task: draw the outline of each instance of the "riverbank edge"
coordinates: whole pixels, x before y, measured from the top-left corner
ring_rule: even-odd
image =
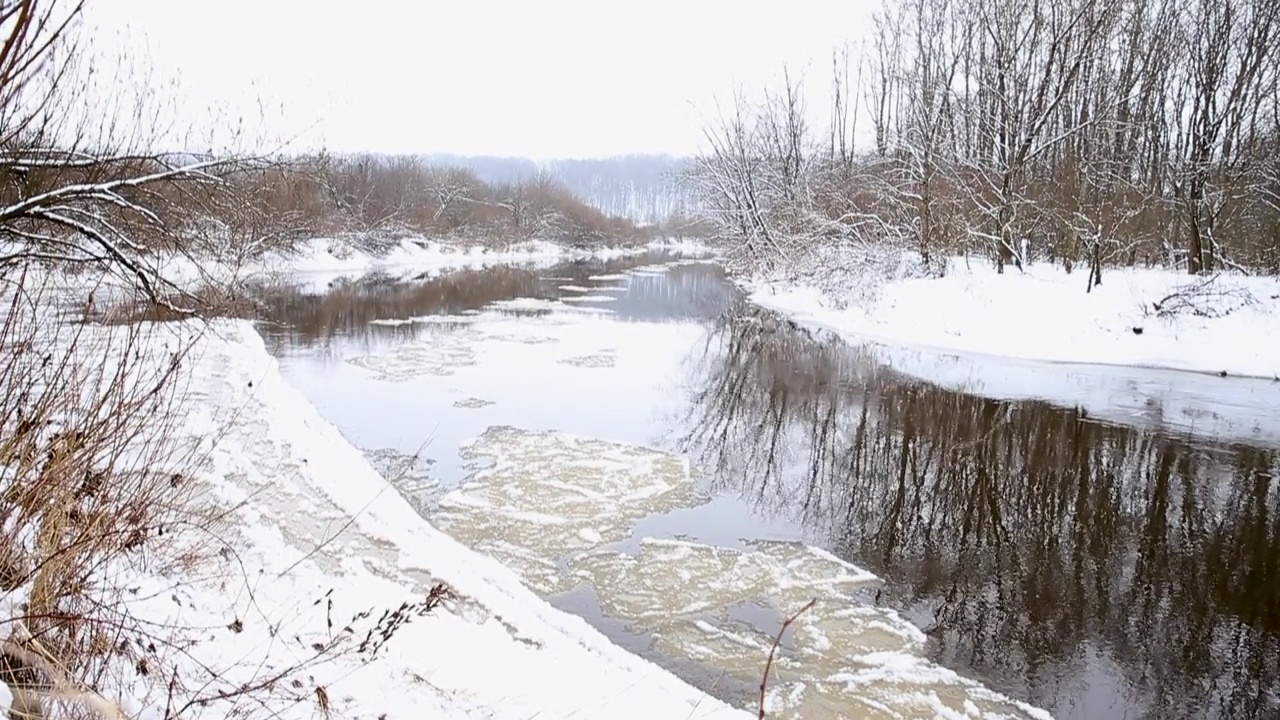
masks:
[[[723,704],[651,662],[620,648],[581,618],[562,612],[527,589],[513,571],[457,542],[421,518],[354,445],[279,373],[279,365],[250,321],[220,320],[209,323],[174,323],[163,332],[193,342],[182,405],[192,410],[187,429],[193,439],[218,436],[205,458],[210,471],[200,478],[220,498],[255,498],[240,512],[244,541],[235,549],[247,576],[254,578],[253,613],[233,606],[195,581],[180,585],[184,618],[286,614],[315,597],[328,596],[341,608],[391,607],[421,599],[437,581],[445,583],[460,599],[401,629],[381,657],[366,665],[357,657],[341,657],[315,674],[337,713],[376,710],[388,717],[420,716],[433,702],[445,716],[510,719],[579,717],[737,719],[749,714]],[[257,661],[268,666],[285,661],[272,650],[277,643],[267,623],[246,624],[234,634],[201,644],[199,662],[216,668],[221,658],[261,655]],[[285,716],[310,717],[313,709],[306,704]]]
[[[1252,379],[1280,380],[1280,318],[1280,278],[1230,275],[1220,276],[1224,290],[1250,294],[1249,306],[1209,310],[1227,310],[1225,317],[1158,317],[1151,305],[1198,280],[1183,273],[1160,269],[1114,268],[1104,271],[1104,284],[1086,294],[1083,273],[1070,274],[1049,263],[1028,264],[1026,271],[997,274],[987,261],[974,258],[949,257],[944,277],[861,278],[850,272],[850,283],[870,286],[843,296],[808,283],[773,279],[748,272],[730,272],[730,278],[754,305],[774,311],[801,325],[830,332],[852,341],[933,353],[1025,361],[1064,366],[1087,365],[1160,370]]]

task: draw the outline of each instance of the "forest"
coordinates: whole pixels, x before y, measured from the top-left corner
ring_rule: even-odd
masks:
[[[864,44],[833,53],[830,78],[831,116],[827,128],[808,123],[802,83],[790,74],[759,103],[742,98],[708,130],[708,149],[690,175],[720,239],[738,249],[738,259],[767,268],[819,247],[840,247],[877,255],[887,246],[915,253],[927,268],[948,254],[977,253],[990,257],[1003,270],[1037,258],[1085,269],[1099,278],[1106,265],[1178,265],[1193,275],[1226,270],[1280,273],[1280,37],[1280,0],[1068,0],[1057,4],[1012,0],[907,0],[880,7]]]

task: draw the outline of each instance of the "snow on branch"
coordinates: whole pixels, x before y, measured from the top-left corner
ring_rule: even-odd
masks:
[[[1152,308],[1159,318],[1174,318],[1187,315],[1213,319],[1224,317],[1242,309],[1258,306],[1258,299],[1243,286],[1223,284],[1220,275],[1216,274],[1209,277],[1196,280],[1178,287],[1171,293],[1152,303]]]

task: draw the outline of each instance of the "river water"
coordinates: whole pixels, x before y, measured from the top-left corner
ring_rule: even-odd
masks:
[[[849,343],[799,326],[747,304],[714,263],[655,254],[629,259],[377,276],[353,282],[311,277],[269,294],[263,331],[287,378],[368,455],[425,517],[463,542],[504,562],[547,599],[714,695],[755,710],[764,663],[784,620],[814,600],[781,637],[770,681],[770,718],[1043,717],[1040,707],[1059,718],[1280,718],[1280,410],[1280,384],[1116,368],[1067,368],[940,355]]]

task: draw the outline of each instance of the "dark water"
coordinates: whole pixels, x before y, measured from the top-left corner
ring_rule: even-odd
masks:
[[[381,325],[370,321],[475,312],[498,300],[573,296],[563,285],[604,286],[592,276],[616,274],[669,258],[658,256],[540,268],[499,267],[422,279],[385,277],[338,284],[324,293],[284,291],[269,295],[266,334],[284,370],[352,440],[365,447],[412,444],[408,439],[435,432],[434,456],[447,482],[461,471],[453,460],[458,443],[495,423],[562,429],[684,450],[696,460],[717,500],[702,508],[646,519],[635,533],[720,543],[761,536],[812,541],[886,580],[874,602],[899,609],[930,636],[929,654],[942,664],[1064,718],[1280,718],[1280,456],[1266,445],[1139,423],[1101,422],[1071,401],[1010,400],[955,391],[894,370],[891,354],[816,334],[746,304],[713,265],[679,264],[663,273],[633,273],[599,321],[618,342],[619,368],[608,373],[609,403],[585,376],[521,377],[506,395],[496,389],[520,371],[519,357],[386,390],[363,384],[333,359],[456,331],[446,323]],[[450,410],[442,386],[461,397],[488,388],[499,402],[477,414]],[[633,650],[643,641],[583,602],[578,611]],[[1276,389],[1223,383],[1223,391],[1280,408]],[[674,329],[669,342],[623,341],[663,323]],[[1151,401],[1178,403],[1176,381]],[[1142,385],[1146,371],[1115,369]]]
[[[933,638],[932,655],[946,666],[967,668],[990,686],[1067,718],[1260,718],[1280,715],[1280,494],[1275,479],[1280,460],[1274,450],[1176,437],[1093,421],[1079,411],[1040,402],[1011,402],[958,393],[898,374],[835,339],[816,338],[765,313],[746,310],[718,324],[720,345],[706,369],[707,388],[694,402],[693,445],[701,449],[724,493],[744,493],[766,508],[787,508],[808,527],[823,533],[834,552],[874,571],[888,581],[880,601],[901,608]]]

